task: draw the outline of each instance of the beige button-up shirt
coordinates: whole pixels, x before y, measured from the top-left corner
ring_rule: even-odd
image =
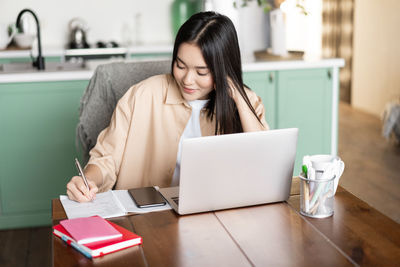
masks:
[[[100,192],[110,190],[115,184],[115,189],[125,189],[157,185],[161,187],[166,187],[170,185],[175,168],[179,141],[186,125],[191,115],[191,108],[183,98],[174,78],[169,74],[164,74],[151,77],[131,87],[119,101],[111,118],[110,125],[99,134],[96,145],[90,152],[90,159],[88,163],[97,165],[103,174],[103,182],[99,189]],[[214,135],[215,129],[215,122],[208,119],[203,108],[200,117],[200,124],[202,136]],[[258,116],[265,125],[264,108],[260,99],[254,92],[247,90],[247,94]]]

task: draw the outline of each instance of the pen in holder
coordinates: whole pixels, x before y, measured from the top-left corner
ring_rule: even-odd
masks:
[[[299,174],[300,182],[300,213],[306,216],[316,218],[323,218],[328,217],[333,215],[334,209],[334,184],[335,174],[329,178],[325,179],[317,179],[313,180],[305,177],[304,173]]]

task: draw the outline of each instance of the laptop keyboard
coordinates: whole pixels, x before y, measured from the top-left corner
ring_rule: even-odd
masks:
[[[179,205],[179,197],[171,197],[172,200],[178,205]]]

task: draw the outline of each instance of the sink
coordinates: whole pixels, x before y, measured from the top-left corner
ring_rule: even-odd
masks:
[[[11,73],[30,73],[49,72],[72,71],[76,71],[89,70],[84,61],[82,62],[45,62],[45,70],[38,70],[33,66],[31,62],[17,63],[10,63],[0,64],[0,74]]]

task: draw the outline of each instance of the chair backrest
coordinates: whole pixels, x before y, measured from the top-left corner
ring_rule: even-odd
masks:
[[[170,73],[171,61],[168,60],[164,61],[153,61],[123,62],[111,63],[98,66],[95,71],[81,99],[80,108],[80,113],[79,122],[76,129],[77,146],[81,147],[83,160],[86,164],[89,158],[89,151],[96,143],[98,135],[101,131],[109,125],[112,114],[118,101],[132,85],[150,77],[159,74]]]

